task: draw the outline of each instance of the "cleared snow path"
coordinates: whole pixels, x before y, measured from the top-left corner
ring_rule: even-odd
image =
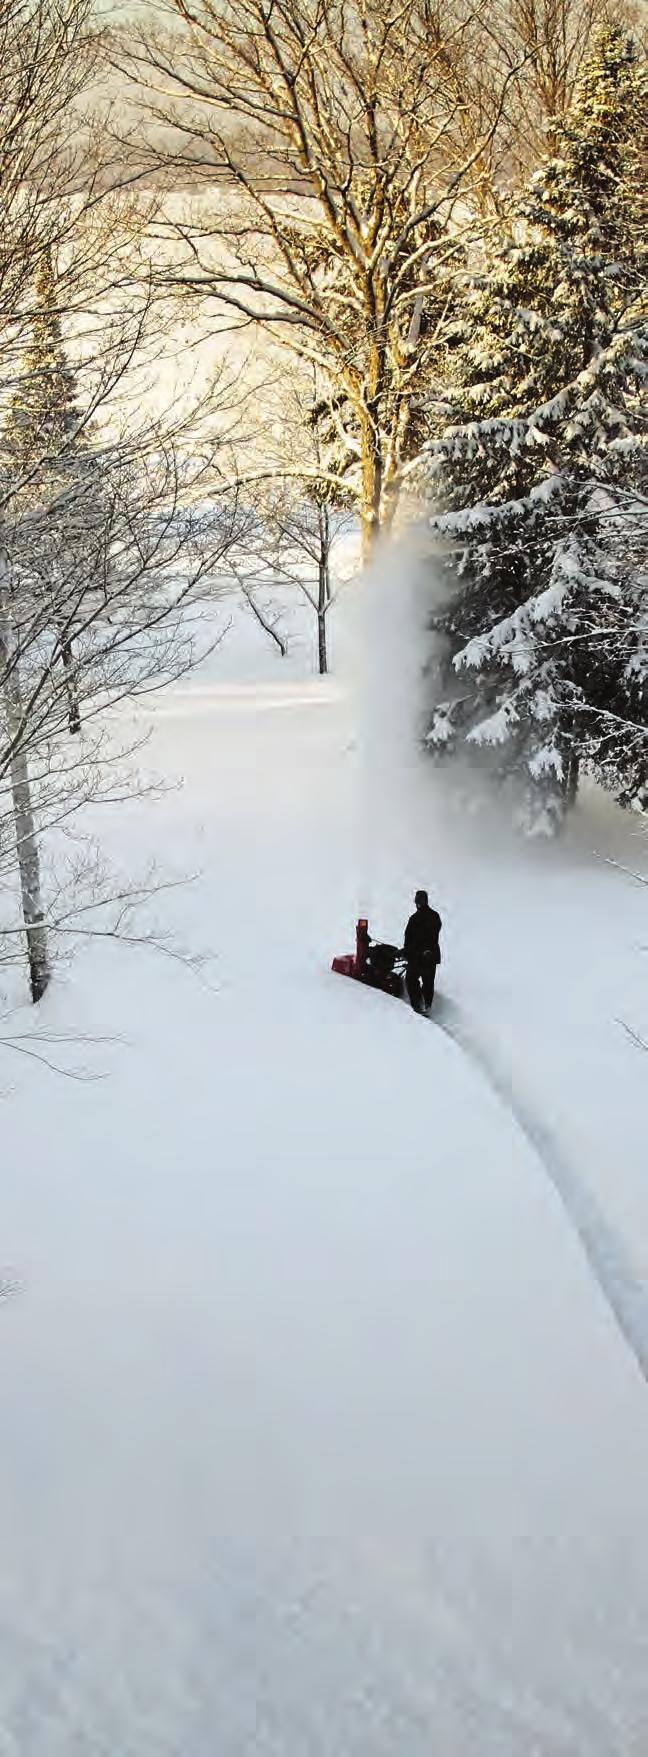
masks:
[[[345,724],[331,692],[302,691],[279,713],[259,695],[170,699],[156,716],[153,755],[160,772],[186,775],[185,790],[114,814],[114,845],[131,867],[148,854],[203,876],[159,905],[186,943],[219,950],[211,989],[170,962],[105,946],[88,953],[46,1003],[49,1025],[122,1040],[93,1054],[110,1076],[91,1088],[24,1073],[3,1103],[2,1268],[21,1288],[0,1310],[0,1757],[16,1757],[448,1757],[643,1757],[648,1737],[648,1398],[536,1154],[460,1050],[397,1006],[330,975],[326,967],[356,906]]]
[[[435,1022],[469,1057],[510,1112],[544,1167],[582,1244],[591,1268],[644,1377],[648,1382],[648,1289],[636,1272],[626,1245],[584,1180],[568,1162],[553,1132],[533,1107],[527,1094],[520,1091],[520,1077],[498,1063],[492,1043],[487,1043],[470,1027],[462,1010],[445,997],[438,996]]]

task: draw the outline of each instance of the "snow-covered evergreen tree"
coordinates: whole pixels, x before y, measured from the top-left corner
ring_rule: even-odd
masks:
[[[30,339],[23,356],[19,378],[10,402],[3,438],[4,463],[12,482],[11,503],[17,535],[14,568],[26,600],[36,598],[51,609],[51,629],[66,676],[70,731],[79,732],[80,718],[75,674],[74,629],[87,580],[89,548],[87,534],[95,518],[98,487],[77,398],[76,379],[68,359],[57,302],[56,278],[50,253],[45,252],[37,274]]]
[[[438,434],[426,453],[426,479],[438,506],[432,529],[448,548],[451,590],[436,622],[441,690],[428,735],[432,748],[481,747],[500,774],[523,775],[533,825],[555,827],[575,793],[583,762],[626,803],[648,803],[648,620],[646,426],[642,391],[648,369],[648,333],[645,320],[645,203],[642,214],[641,137],[646,121],[646,85],[631,38],[615,25],[598,32],[568,115],[558,131],[559,151],[536,172],[522,198],[509,209],[507,238],[470,284],[450,334],[453,383],[444,387]]]
[[[80,416],[77,408],[75,376],[68,362],[57,303],[56,279],[50,252],[46,251],[36,276],[34,310],[31,320],[31,337],[24,353],[20,378],[13,395],[7,429],[8,439],[14,456],[25,472],[33,468],[39,478],[46,472],[63,467],[67,452],[80,443]]]

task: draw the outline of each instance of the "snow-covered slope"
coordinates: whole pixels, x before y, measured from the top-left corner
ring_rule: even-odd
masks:
[[[78,1055],[107,1078],[86,1086],[17,1063],[3,1106],[2,1269],[17,1289],[0,1310],[0,1627],[0,1753],[12,1757],[298,1757],[335,1752],[336,1757],[640,1756],[648,1738],[648,1545],[644,1516],[648,1467],[648,1390],[543,1163],[487,1076],[439,1027],[469,1016],[481,1043],[493,1025],[502,1054],[507,987],[517,1060],[524,1030],[534,1045],[534,1105],[557,1052],[541,1031],[548,962],[526,947],[524,912],[536,923],[547,887],[565,949],[569,862],[554,890],[534,865],[520,916],[521,861],[511,882],[509,966],[503,970],[496,855],[470,877],[459,840],[442,848],[414,811],[409,847],[388,813],[374,876],[377,928],[396,933],[413,885],[428,876],[448,920],[438,1027],[329,973],[330,954],[344,949],[359,901],[356,750],[340,689],[274,666],[254,685],[248,645],[244,667],[231,657],[155,703],[151,763],[185,788],[116,812],[109,836],[133,869],[155,851],[167,869],[198,873],[192,886],[164,895],[156,908],[184,944],[218,953],[200,981],[173,958],[111,945],[90,948],[46,1002],[45,1023],[93,1038]],[[571,1154],[579,1124],[560,1089]],[[587,866],[586,896],[596,895],[598,868]]]

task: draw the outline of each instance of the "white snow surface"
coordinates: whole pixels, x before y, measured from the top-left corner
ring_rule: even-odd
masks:
[[[91,944],[43,1003],[40,1028],[86,1038],[68,1058],[106,1076],[84,1085],[3,1052],[2,1268],[9,1296],[0,1307],[0,1757],[446,1757],[640,1757],[648,1743],[648,1389],[641,1370],[648,1219],[645,1153],[647,1064],[617,1021],[645,1028],[646,891],[605,859],[640,867],[641,837],[598,799],[586,804],[565,847],[527,851],[456,818],[427,766],[404,760],[392,733],[403,704],[384,691],[365,703],[361,733],[340,683],[310,676],[310,624],[283,662],[247,620],[194,678],[131,713],[134,726],[153,725],[148,762],[183,788],[117,810],[103,833],[134,872],[154,852],[167,871],[197,873],[193,884],[161,896],[154,912],[188,947],[215,951],[200,980],[175,959],[138,948]],[[399,940],[414,887],[426,881],[445,921],[437,1023],[329,973],[331,954],[348,949],[360,907],[380,935]]]

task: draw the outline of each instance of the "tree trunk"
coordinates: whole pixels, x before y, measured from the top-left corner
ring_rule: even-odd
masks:
[[[65,684],[68,706],[68,727],[71,734],[79,734],[81,729],[81,722],[78,696],[74,671],[74,659],[71,637],[61,637],[61,657],[65,679]]]
[[[60,568],[55,566],[53,573],[52,598],[53,622],[58,640],[67,701],[67,715],[69,732],[74,735],[80,734],[81,721],[72,639],[69,622],[56,608],[65,603],[65,581],[72,576],[72,561],[69,553],[63,552]]]
[[[385,486],[382,499],[380,527],[384,534],[388,535],[392,532],[399,504],[399,486],[396,480],[392,479],[390,483]]]
[[[318,659],[320,676],[328,673],[326,616],[331,596],[329,563],[330,551],[330,523],[328,506],[319,504],[318,509],[318,517],[320,548],[318,572],[318,598],[317,609],[318,631]]]
[[[319,674],[326,675],[328,671],[326,624],[326,619],[324,614],[318,609],[318,652]]]
[[[8,568],[6,560],[0,555],[0,675],[4,672],[3,692],[8,743],[13,749],[9,762],[9,767],[17,860],[20,880],[22,913],[26,940],[31,996],[35,1004],[42,998],[48,986],[51,974],[48,953],[47,930],[43,915],[39,848],[33,813],[27,755],[22,741],[20,680],[17,661],[11,650],[10,625],[7,591]]]
[[[51,974],[49,962],[46,925],[43,916],[39,850],[33,815],[27,756],[20,749],[11,760],[11,785],[17,856],[20,878],[22,909],[27,948],[31,994],[34,1004],[42,998],[48,986]]]
[[[385,447],[382,471],[380,521],[381,531],[388,535],[392,532],[399,508],[402,487],[401,472],[402,463],[408,456],[412,419],[412,393],[408,390],[402,390],[394,404],[388,438]]]
[[[572,809],[575,804],[578,792],[580,772],[580,760],[577,743],[577,723],[575,715],[569,715],[565,722],[564,730],[563,759],[564,765],[562,787],[565,815]]]
[[[371,409],[363,409],[360,420],[361,471],[361,508],[362,557],[365,565],[372,559],[380,528],[383,465],[377,419],[372,417]]]
[[[578,792],[580,763],[578,753],[572,748],[568,759],[565,792],[567,806],[570,810],[575,804]]]
[[[283,658],[287,655],[287,643],[267,619],[256,602],[250,590],[240,579],[239,584],[243,596],[258,623],[271,640],[276,644]]]

